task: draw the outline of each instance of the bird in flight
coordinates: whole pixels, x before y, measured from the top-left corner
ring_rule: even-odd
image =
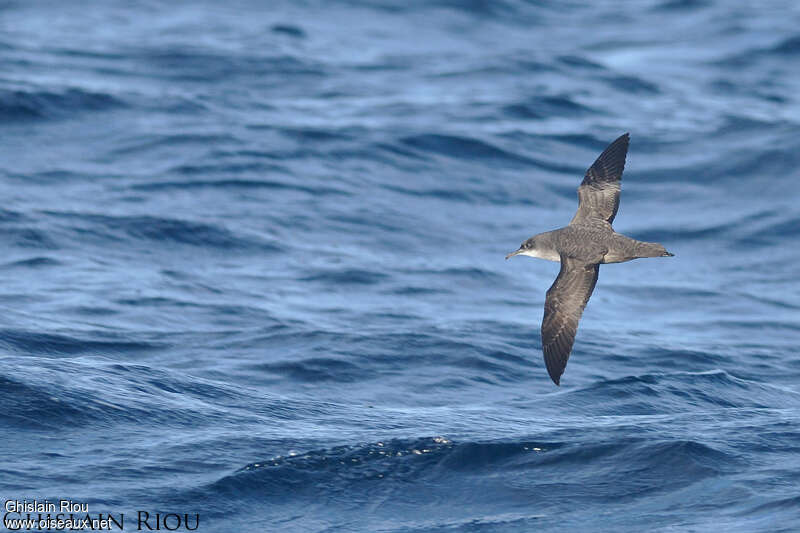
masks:
[[[506,259],[518,255],[527,255],[561,263],[559,274],[546,295],[541,333],[545,365],[552,380],[558,386],[574,342],[580,318],[597,282],[600,264],[625,262],[636,258],[673,256],[661,244],[638,241],[614,231],[612,224],[619,206],[620,184],[629,144],[629,134],[625,133],[610,144],[590,167],[577,191],[579,202],[578,210],[566,227],[536,235],[523,242],[519,249],[507,255]]]

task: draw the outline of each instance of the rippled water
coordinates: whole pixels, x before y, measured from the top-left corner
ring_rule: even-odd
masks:
[[[748,5],[712,0],[613,2],[438,1],[232,2],[110,3],[5,2],[0,7],[0,243],[3,248],[0,339],[0,498],[86,501],[91,512],[126,513],[126,529],[135,530],[136,511],[200,514],[200,531],[791,531],[800,523],[800,281],[800,203],[800,35],[795,1]],[[554,262],[502,258],[527,237],[569,222],[582,174],[606,144],[627,130],[632,136],[616,229],[639,239],[662,242],[677,257],[603,266],[560,388],[551,384],[543,365],[539,332],[545,293],[559,269]]]

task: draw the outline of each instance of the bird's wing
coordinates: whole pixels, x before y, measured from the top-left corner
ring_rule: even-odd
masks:
[[[579,207],[571,223],[596,219],[602,220],[612,224],[618,209],[620,193],[620,183],[625,163],[629,142],[629,134],[625,133],[608,146],[587,171],[584,179],[578,189]]]
[[[594,289],[599,274],[599,264],[589,264],[562,255],[560,272],[554,283],[547,292],[542,327],[542,345],[546,367],[552,380],[558,385],[567,363],[574,341],[581,315]]]

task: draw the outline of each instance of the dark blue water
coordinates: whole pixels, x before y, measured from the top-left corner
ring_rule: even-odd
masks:
[[[125,530],[136,530],[135,512],[200,514],[200,531],[736,531],[796,531],[800,522],[800,36],[797,2],[733,3],[720,0],[661,0],[634,2],[419,1],[229,2],[4,2],[0,7],[0,306],[0,498],[86,502],[91,513],[125,513]],[[526,258],[502,259],[526,238],[569,222],[582,174],[607,143],[628,130],[632,137],[616,229],[639,239],[662,242],[677,257],[603,266],[559,389],[544,370],[539,332],[545,296],[559,265]]]

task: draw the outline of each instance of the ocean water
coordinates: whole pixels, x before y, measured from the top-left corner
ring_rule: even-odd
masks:
[[[361,532],[678,531],[800,531],[800,18],[795,1],[653,0],[630,2],[353,0],[335,1],[223,2],[3,2],[0,6],[0,470],[0,500],[81,503],[91,516],[123,514],[125,531],[137,531],[139,514],[199,517],[199,531]],[[661,242],[677,256],[603,266],[560,388],[553,385],[544,369],[539,332],[545,293],[558,272],[558,264],[526,258],[502,259],[528,236],[567,224],[576,207],[575,187],[605,145],[627,130],[632,135],[616,229],[636,238]]]

